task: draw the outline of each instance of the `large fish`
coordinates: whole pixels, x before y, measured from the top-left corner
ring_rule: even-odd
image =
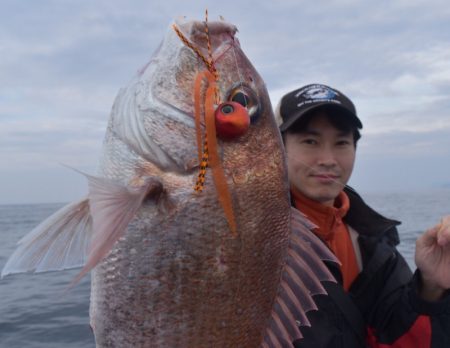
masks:
[[[88,176],[89,194],[87,198],[62,208],[20,241],[19,246],[4,268],[2,275],[27,271],[35,272],[83,267],[75,282],[92,269],[90,318],[98,347],[292,347],[291,341],[301,337],[298,325],[309,325],[305,312],[315,308],[311,295],[326,293],[318,280],[333,280],[321,260],[334,258],[309,230],[311,226],[302,215],[291,209],[286,167],[282,144],[264,83],[241,50],[234,26],[223,21],[203,22],[180,20],[170,27],[164,40],[150,61],[118,95],[112,109],[99,170],[97,176]]]

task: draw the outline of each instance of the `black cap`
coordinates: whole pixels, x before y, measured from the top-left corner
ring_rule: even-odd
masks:
[[[284,132],[292,125],[304,115],[310,111],[324,105],[330,106],[340,110],[342,114],[346,115],[351,118],[357,128],[362,129],[362,124],[357,116],[355,107],[349,98],[339,91],[325,85],[319,84],[311,84],[295,90],[283,96],[278,106],[277,113],[281,120],[280,131]]]

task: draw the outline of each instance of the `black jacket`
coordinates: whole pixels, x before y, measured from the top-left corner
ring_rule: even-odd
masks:
[[[450,296],[446,296],[442,301],[431,303],[420,299],[416,291],[420,276],[418,272],[413,275],[406,262],[396,249],[399,239],[396,226],[401,223],[383,217],[368,206],[355,191],[348,187],[345,190],[350,200],[350,208],[344,221],[359,233],[358,240],[362,255],[363,269],[353,283],[348,293],[343,290],[340,269],[335,263],[325,263],[340,284],[324,283],[329,295],[319,295],[314,297],[319,310],[307,312],[312,327],[300,327],[304,338],[293,343],[296,348],[317,348],[390,347],[401,348],[417,347],[422,348],[443,348],[450,347]]]

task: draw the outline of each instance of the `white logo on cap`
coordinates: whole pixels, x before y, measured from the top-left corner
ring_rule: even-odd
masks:
[[[325,86],[321,85],[312,85],[304,88],[297,93],[295,97],[299,98],[300,97],[304,99],[296,105],[299,107],[304,106],[302,105],[318,102],[322,102],[326,101],[340,104],[342,103],[334,98],[338,95],[338,93]]]

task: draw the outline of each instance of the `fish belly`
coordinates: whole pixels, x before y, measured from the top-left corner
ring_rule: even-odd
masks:
[[[257,347],[261,345],[262,336],[267,325],[280,279],[289,233],[289,206],[281,210],[277,200],[254,201],[254,205],[238,217],[238,221],[246,221],[241,227],[237,238],[232,237],[222,211],[215,198],[206,199],[186,206],[168,219],[146,218],[143,212],[131,223],[125,236],[120,239],[106,259],[95,268],[92,275],[91,320],[98,347]],[[281,211],[286,213],[277,216],[272,213]]]

